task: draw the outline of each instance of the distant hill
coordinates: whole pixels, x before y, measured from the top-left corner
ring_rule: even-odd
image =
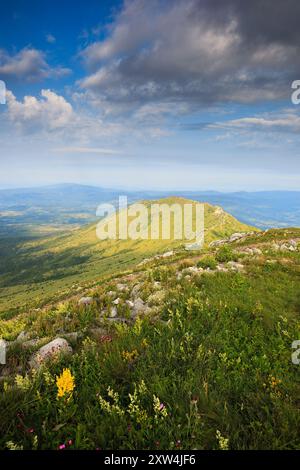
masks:
[[[62,293],[75,283],[78,284],[130,268],[146,258],[171,249],[182,247],[185,243],[181,240],[130,240],[99,240],[96,235],[96,224],[94,223],[70,232],[45,238],[27,241],[18,242],[14,245],[0,245],[1,262],[0,281],[0,310],[7,309],[34,302],[38,299],[42,298],[46,301],[58,293]],[[252,230],[252,227],[240,222],[232,216],[218,207],[205,203],[205,243],[207,244],[213,240],[230,236],[233,232],[244,232]],[[169,198],[157,201],[169,204],[196,203],[182,198]]]
[[[40,233],[42,224],[43,228],[42,233],[82,225],[96,220],[96,210],[98,205],[104,202],[116,202],[120,195],[127,195],[130,202],[141,200],[150,200],[165,197],[179,196],[220,206],[235,217],[247,224],[254,225],[262,229],[276,227],[300,226],[300,191],[271,191],[223,193],[215,191],[130,191],[72,184],[63,184],[36,188],[0,190],[0,236],[15,234],[21,229],[22,234]]]

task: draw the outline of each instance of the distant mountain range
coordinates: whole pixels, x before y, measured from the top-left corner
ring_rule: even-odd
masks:
[[[119,195],[128,195],[128,202],[156,199],[173,196],[178,196],[221,206],[225,210],[243,222],[263,229],[273,227],[300,226],[300,191],[275,191],[241,192],[224,193],[216,191],[148,191],[128,191],[73,184],[59,184],[61,185],[46,186],[38,188],[10,189],[0,190],[0,233],[9,228],[22,225],[24,229],[28,226],[33,226],[42,224],[54,226],[81,225],[96,220],[96,207],[103,202],[117,202]]]

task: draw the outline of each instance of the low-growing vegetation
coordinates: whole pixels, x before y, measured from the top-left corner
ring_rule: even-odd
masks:
[[[14,449],[296,449],[300,448],[299,367],[291,362],[291,342],[300,338],[299,301],[300,256],[298,250],[276,253],[270,245],[276,237],[264,244],[263,236],[251,237],[251,247],[255,243],[264,250],[261,256],[244,255],[242,262],[237,253],[240,246],[247,246],[244,241],[235,244],[233,248],[222,247],[215,254],[191,255],[187,264],[182,266],[183,260],[150,263],[145,270],[104,282],[84,293],[92,299],[88,305],[79,305],[77,297],[38,311],[33,311],[1,323],[7,339],[14,339],[21,329],[46,342],[53,338],[65,336],[73,348],[73,354],[58,356],[37,370],[28,368],[28,360],[41,344],[32,345],[27,349],[17,344],[8,350],[7,375],[1,376],[0,419],[0,448]],[[138,299],[150,309],[132,318],[132,304]],[[110,313],[115,306],[121,322],[110,318]],[[234,270],[233,257],[244,266],[240,271]],[[75,340],[68,336],[72,331],[81,332]],[[299,237],[300,231],[294,231],[292,237]],[[223,270],[216,270],[216,259]]]

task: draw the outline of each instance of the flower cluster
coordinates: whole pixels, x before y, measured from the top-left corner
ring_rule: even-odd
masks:
[[[216,432],[216,436],[219,446],[220,450],[228,450],[229,448],[229,439],[224,437],[218,429]]]
[[[135,348],[134,350],[130,352],[131,351],[123,351],[122,354],[123,359],[128,362],[133,362],[137,359],[139,354],[137,350]]]
[[[74,378],[71,373],[70,369],[63,369],[63,371],[61,375],[56,377],[56,383],[58,391],[57,392],[57,398],[61,398],[67,395],[69,399],[70,398],[75,387],[75,383]]]

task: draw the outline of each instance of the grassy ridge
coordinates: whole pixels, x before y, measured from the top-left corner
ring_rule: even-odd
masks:
[[[68,294],[71,289],[76,288],[101,276],[119,272],[132,267],[145,258],[170,249],[179,247],[183,245],[182,240],[115,240],[100,241],[96,235],[96,224],[91,224],[85,227],[71,232],[34,240],[2,243],[1,254],[0,287],[0,312],[5,312],[23,307],[25,309],[34,306],[39,306],[42,302],[47,303]],[[228,236],[234,232],[252,230],[249,226],[241,223],[218,208],[205,203],[205,243]],[[157,202],[184,204],[193,202],[180,198],[169,198]]]
[[[300,267],[300,251],[277,251],[273,242],[281,243],[290,239],[300,241],[300,230],[288,229],[258,234],[231,245],[230,249],[207,250],[201,255],[152,261],[146,269],[102,283],[84,293],[94,297],[94,303],[86,308],[80,307],[75,299],[21,316],[13,326],[16,334],[23,328],[32,334],[50,339],[65,332],[81,331],[81,339],[73,344],[75,354],[52,362],[38,373],[32,375],[27,368],[27,360],[34,349],[25,350],[16,345],[9,354],[9,368],[22,374],[23,378],[8,377],[0,401],[0,444],[2,448],[81,449],[300,449],[299,367],[291,362],[291,342],[300,338],[300,293],[299,289]],[[140,297],[151,305],[152,312],[131,325],[121,324],[101,319],[100,312],[111,305],[110,291],[115,291],[120,299],[119,311],[122,316],[127,316],[126,300],[130,300],[137,285]],[[58,399],[57,379],[64,367],[69,369],[74,380],[74,389],[71,395]],[[217,263],[224,265],[237,257],[244,268],[239,272],[216,272]],[[259,248],[261,253],[253,256],[238,253],[249,247]],[[210,265],[210,270],[194,274],[184,269]],[[100,327],[104,331],[96,336],[94,329]],[[120,282],[127,286],[117,293]]]

